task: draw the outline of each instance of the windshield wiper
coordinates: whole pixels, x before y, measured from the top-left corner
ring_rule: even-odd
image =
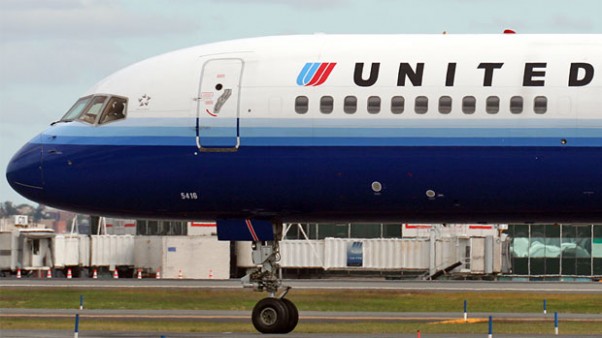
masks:
[[[49,125],[52,126],[59,123],[66,123],[74,121],[72,120],[58,120],[53,122]]]

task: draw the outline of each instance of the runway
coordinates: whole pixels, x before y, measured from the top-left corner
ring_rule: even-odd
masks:
[[[233,337],[240,338],[262,337],[266,336],[259,333],[222,332],[224,333],[178,333],[144,332],[136,331],[132,332],[114,331],[87,331],[79,333],[79,337],[96,338],[161,338],[170,338],[174,337],[191,338],[229,338]],[[292,338],[310,338],[322,337],[345,338],[417,338],[417,333],[407,334],[354,334],[350,333],[340,334],[333,334],[331,333],[323,335],[310,333],[297,333],[293,332],[288,334],[270,334],[269,337]],[[2,338],[37,338],[41,337],[50,338],[57,338],[72,337],[74,332],[65,330],[1,330]],[[422,338],[482,338],[488,336],[485,334],[429,334],[423,333]],[[525,334],[500,334],[496,333],[493,337],[500,338],[525,338]],[[567,337],[592,338],[600,338],[600,334],[594,334],[590,335],[563,335]],[[539,334],[532,337],[545,338],[553,338],[558,336],[551,334]]]
[[[284,280],[283,285],[289,285],[294,289],[367,290],[389,290],[435,292],[529,292],[552,293],[578,293],[595,294],[602,293],[602,283],[598,282],[523,282],[501,281],[400,281],[356,279],[352,280],[336,280]],[[202,280],[130,279],[13,279],[1,278],[0,287],[9,287],[51,288],[55,287],[86,288],[178,288],[223,289],[241,289],[241,284],[239,280]]]
[[[31,309],[0,309],[0,314],[7,318],[73,318],[75,314],[79,313],[82,320],[106,319],[135,320],[188,320],[200,323],[221,321],[230,322],[236,321],[248,323],[250,319],[250,311],[208,311],[186,310],[85,310]],[[405,321],[463,321],[462,313],[435,313],[385,312],[381,313],[367,312],[332,312],[300,311],[300,319],[304,322],[349,322],[353,321],[380,322]],[[87,331],[78,333],[80,337],[108,338],[131,337],[194,337],[218,338],[235,337],[258,337],[263,335],[256,333],[235,333],[227,332],[205,333],[180,333],[105,331]],[[74,332],[62,330],[1,330],[1,337],[6,338],[61,337],[71,336]],[[553,316],[539,313],[494,313],[495,322],[510,321],[523,321],[530,322],[553,321]],[[405,338],[416,337],[416,334],[328,334],[329,337],[344,337]],[[602,314],[562,314],[562,321],[593,321],[602,323]],[[483,334],[422,334],[424,338],[431,337],[483,337]],[[273,337],[303,338],[312,337],[320,337],[320,334],[294,333],[283,335],[269,335]],[[469,319],[486,321],[490,313],[471,313]],[[495,337],[524,337],[524,335],[496,334]],[[599,335],[579,335],[579,337],[599,337]],[[556,337],[551,335],[537,335],[537,337]]]
[[[395,290],[411,292],[476,292],[519,293],[524,292],[598,294],[602,293],[602,283],[588,282],[520,282],[446,281],[391,281],[357,279],[353,280],[285,280],[284,284],[300,290]],[[0,309],[0,316],[7,318],[72,318],[78,312],[82,319],[135,320],[156,320],[210,322],[232,322],[249,323],[251,315],[250,311],[184,310],[109,310],[43,309]],[[57,288],[167,288],[193,289],[241,289],[240,280],[212,280],[100,279],[96,280],[90,279],[0,279],[0,291],[4,288],[39,288],[51,290]],[[300,320],[306,323],[385,322],[421,321],[430,322],[463,320],[463,313],[422,312],[334,312],[300,311]],[[80,337],[204,337],[260,337],[259,333],[230,333],[226,332],[204,333],[175,333],[104,331],[80,332]],[[553,314],[544,315],[540,313],[469,313],[469,319],[485,321],[492,314],[495,321],[532,322],[553,321]],[[1,330],[0,335],[4,338],[60,337],[71,336],[73,332],[61,330]],[[602,313],[597,314],[562,314],[561,320],[578,322],[582,321],[602,323]],[[328,334],[329,337],[366,337],[385,338],[400,337],[405,338],[416,337],[416,334]],[[325,336],[320,334],[294,333],[284,335],[269,335],[273,337],[303,338]],[[442,334],[423,334],[422,337],[483,337],[483,334],[466,335]],[[495,334],[495,337],[524,337],[524,335]],[[599,337],[599,335],[581,335],[578,337]],[[556,337],[551,334],[537,337]]]
[[[233,322],[231,321],[249,322],[251,318],[251,311],[192,310],[110,310],[104,309],[100,310],[54,309],[11,309],[0,309],[0,314],[6,318],[73,318],[78,312],[82,318],[143,320],[147,319],[180,320]],[[430,312],[426,313],[416,312],[346,312],[300,311],[300,319],[304,322],[323,322],[378,321],[384,322],[391,321],[448,321],[463,320],[463,313],[445,312]],[[492,314],[496,321],[512,321],[533,322],[549,320],[553,320],[553,314],[533,313],[470,313],[469,317],[471,321],[485,320]],[[602,314],[577,314],[564,313],[560,316],[564,320],[576,321],[602,322]]]
[[[229,338],[233,337],[240,338],[262,337],[266,336],[258,333],[231,333],[227,332],[221,333],[171,333],[165,334],[152,332],[90,331],[88,332],[80,332],[79,337],[96,338],[157,338],[161,337],[170,338],[174,337],[181,338]],[[324,337],[324,336],[336,338],[363,338],[367,337],[374,338],[416,338],[417,334],[372,334],[368,335],[362,334],[329,334],[325,335],[313,334],[299,334],[294,332],[287,334],[270,334],[269,337],[285,338],[307,338]],[[53,338],[61,338],[73,336],[73,332],[69,331],[53,330],[2,330],[2,338],[36,338],[40,337]],[[421,334],[425,338],[481,338],[486,337],[486,334]],[[523,338],[526,336],[519,334],[495,334],[494,337],[499,338]],[[579,335],[576,337],[585,338],[599,338],[599,335]],[[535,335],[539,338],[551,338],[559,336],[550,334],[548,335]]]

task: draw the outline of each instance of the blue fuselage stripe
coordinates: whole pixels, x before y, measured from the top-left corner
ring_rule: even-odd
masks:
[[[351,146],[355,147],[370,146],[534,146],[557,146],[602,147],[602,129],[594,128],[426,128],[340,127],[284,127],[280,128],[266,127],[239,127],[240,146]],[[51,128],[42,135],[42,141],[57,144],[108,145],[188,145],[195,144],[196,128],[192,126],[180,127],[150,127],[144,126],[110,127],[75,126],[71,128]],[[225,142],[230,145],[236,126],[230,128],[219,126],[201,128],[199,132],[201,142],[209,140],[213,143]]]

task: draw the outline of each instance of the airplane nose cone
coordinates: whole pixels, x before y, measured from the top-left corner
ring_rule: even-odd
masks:
[[[11,187],[20,194],[28,199],[39,202],[42,197],[43,190],[42,167],[42,145],[32,141],[21,148],[13,157],[10,161],[7,168],[6,177]]]

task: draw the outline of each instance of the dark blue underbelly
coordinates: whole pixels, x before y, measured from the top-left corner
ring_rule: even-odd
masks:
[[[195,146],[132,146],[60,145],[60,154],[44,154],[44,184],[43,203],[60,208],[94,214],[128,217],[198,219],[233,217],[271,218],[286,221],[318,221],[335,220],[348,221],[471,222],[602,221],[602,150],[594,147],[278,147],[241,147],[237,152],[217,153],[199,153]],[[373,182],[378,182],[382,188],[378,193],[373,190]]]

